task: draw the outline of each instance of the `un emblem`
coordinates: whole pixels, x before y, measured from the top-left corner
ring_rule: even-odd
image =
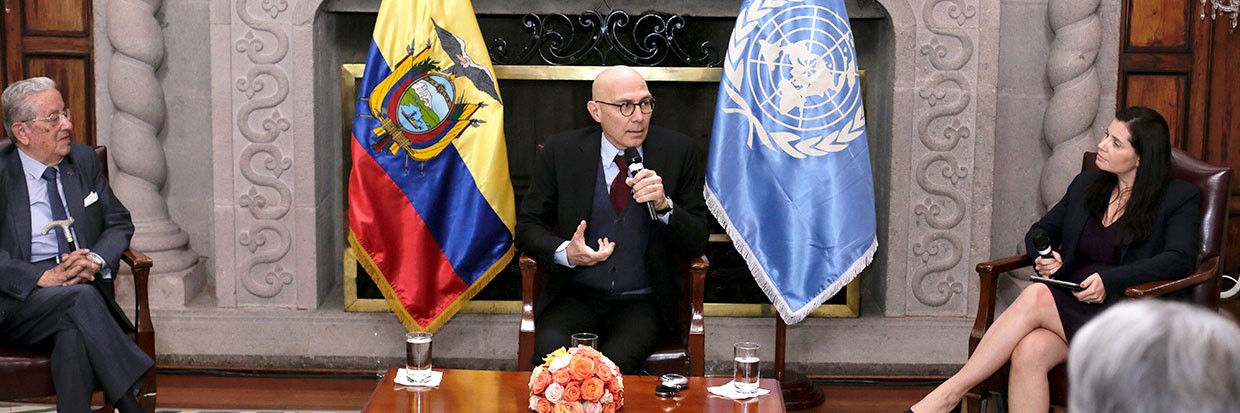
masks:
[[[743,11],[732,34],[725,66],[723,88],[728,98],[740,111],[725,110],[745,117],[751,129],[748,145],[752,148],[754,136],[768,149],[782,151],[794,157],[821,156],[846,149],[850,141],[864,135],[865,120],[856,60],[850,28],[847,19],[829,8],[799,0],[765,0]]]

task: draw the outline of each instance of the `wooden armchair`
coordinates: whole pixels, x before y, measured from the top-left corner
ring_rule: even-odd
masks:
[[[49,397],[55,395],[50,362],[50,351],[43,351],[0,347],[0,400],[11,400]],[[153,359],[155,358],[155,340],[148,303],[148,282],[152,259],[132,249],[127,249],[121,258],[131,269],[134,276],[135,299],[136,303],[134,339],[142,350]],[[155,407],[156,391],[156,373],[153,367],[142,383],[138,399],[146,412],[153,412]],[[107,174],[107,148],[102,146],[96,146],[95,150],[105,175]],[[8,139],[0,140],[0,147],[11,144]],[[104,411],[112,411],[111,406],[105,406]]]
[[[1201,194],[1200,203],[1202,223],[1200,263],[1196,272],[1183,279],[1152,282],[1131,287],[1124,292],[1128,298],[1162,297],[1170,295],[1217,310],[1219,299],[1219,277],[1225,245],[1232,172],[1231,168],[1215,166],[1196,159],[1191,155],[1179,149],[1173,149],[1173,176],[1197,185]],[[1024,254],[977,264],[976,270],[980,279],[980,294],[976,319],[969,340],[969,352],[971,356],[990,324],[994,323],[998,275],[1032,265],[1032,260]],[[970,411],[985,411],[990,397],[1007,392],[1008,366],[1005,366],[970,391],[970,396],[980,398],[980,405],[970,404]],[[1066,364],[1060,364],[1049,373],[1052,406],[1067,406],[1069,388]],[[1096,169],[1094,162],[1097,153],[1085,152],[1082,162],[1082,170]]]
[[[703,315],[704,301],[704,279],[709,266],[704,256],[681,263],[679,270],[688,277],[684,290],[684,299],[680,306],[679,322],[680,330],[685,334],[670,339],[657,347],[647,359],[648,371],[652,374],[680,373],[689,376],[704,376],[704,346],[705,340]],[[520,266],[523,280],[521,318],[519,340],[518,367],[524,371],[531,371],[534,367],[531,361],[534,351],[535,319],[534,314],[535,300],[545,285],[546,270],[538,264],[534,258],[523,254],[520,258]]]

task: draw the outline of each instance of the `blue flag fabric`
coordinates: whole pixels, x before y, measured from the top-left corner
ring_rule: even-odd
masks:
[[[851,281],[870,263],[877,247],[874,193],[855,47],[843,0],[745,0],[729,42],[719,93],[707,168],[707,181],[704,191],[709,208],[724,227],[759,284],[786,323],[797,323]]]

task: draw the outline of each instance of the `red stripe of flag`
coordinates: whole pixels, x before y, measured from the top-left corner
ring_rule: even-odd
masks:
[[[419,327],[425,328],[455,300],[468,287],[456,273],[416,210],[402,191],[356,140],[352,138],[353,166],[349,187],[350,211],[350,228],[363,251],[355,252],[360,259],[368,253],[390,288],[397,296],[410,317],[422,315],[413,319]],[[385,214],[380,218],[374,214]]]

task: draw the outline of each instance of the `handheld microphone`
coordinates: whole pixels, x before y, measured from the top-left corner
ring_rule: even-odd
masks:
[[[1031,228],[1031,239],[1034,247],[1039,257],[1047,259],[1054,259],[1050,238],[1043,229],[1038,227]],[[1056,274],[1051,274],[1050,276],[1054,276]]]
[[[628,173],[630,178],[634,177],[641,171],[645,169],[642,163],[642,157],[636,148],[629,147],[624,150],[624,156],[628,163]],[[651,201],[644,202],[651,220],[657,220],[658,218],[655,207]]]
[[[1043,229],[1036,227],[1031,230],[1031,237],[1035,250],[1041,258],[1053,259],[1051,243],[1049,237]]]

